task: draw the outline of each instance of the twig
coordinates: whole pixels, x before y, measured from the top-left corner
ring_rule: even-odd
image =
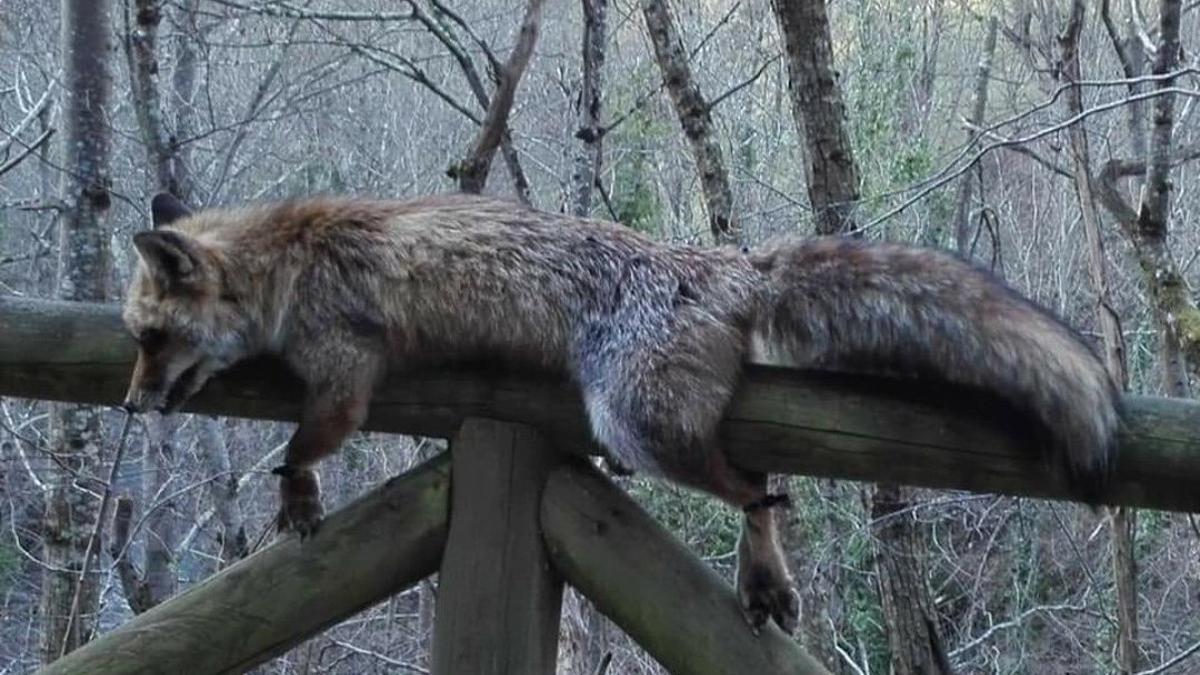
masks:
[[[1097,114],[1118,108],[1136,101],[1155,98],[1165,95],[1176,94],[1186,96],[1200,97],[1200,90],[1193,90],[1180,87],[1168,87],[1120,99],[1090,108],[1060,123],[1046,127],[1031,134],[1001,142],[996,142],[985,146],[971,156],[967,162],[954,171],[948,169],[964,156],[973,144],[968,144],[964,149],[946,168],[939,172],[940,177],[926,181],[924,186],[912,197],[858,229],[859,232],[870,230],[906,210],[933,192],[968,171],[988,153],[993,150],[1010,146],[1025,144],[1065,129]]]
[[[25,146],[21,153],[0,167],[0,177],[9,171],[14,168],[46,142],[56,132],[53,127],[48,129],[30,144]]]
[[[1165,671],[1177,665],[1200,650],[1200,641],[1198,641],[1171,659],[1156,667],[1148,670],[1139,671],[1136,675],[1156,675]]]

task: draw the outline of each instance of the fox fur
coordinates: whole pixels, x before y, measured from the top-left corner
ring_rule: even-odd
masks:
[[[751,250],[666,245],[616,224],[542,212],[479,196],[449,195],[402,201],[315,199],[192,214],[170,195],[158,195],[151,206],[157,228],[134,236],[141,261],[129,291],[123,319],[141,347],[126,404],[130,410],[175,409],[213,374],[243,358],[266,353],[280,356],[307,384],[306,404],[281,474],[281,525],[310,534],[322,517],[313,465],[362,424],[372,390],[386,371],[446,360],[491,357],[565,373],[580,387],[594,435],[617,463],[708,491],[746,510],[737,584],[743,607],[756,629],[770,617],[787,630],[795,626],[797,607],[774,527],[764,477],[730,467],[715,438],[746,358],[756,351],[795,366],[880,371],[942,380],[994,391],[1028,414],[1047,438],[1048,456],[1082,495],[1097,496],[1114,461],[1119,395],[1101,363],[1077,333],[985,272],[944,251],[835,238],[783,238]]]

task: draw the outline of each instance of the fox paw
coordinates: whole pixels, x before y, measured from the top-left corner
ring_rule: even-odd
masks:
[[[276,527],[279,532],[294,531],[303,539],[315,535],[325,514],[320,499],[319,481],[315,472],[307,469],[299,469],[285,465],[277,468],[271,472],[281,477],[280,487],[281,507],[276,518]]]
[[[632,477],[636,472],[611,456],[606,454],[604,457],[604,462],[610,473],[615,476],[620,477]]]
[[[743,614],[752,631],[757,635],[768,620],[773,620],[788,635],[793,634],[799,623],[799,597],[793,589],[790,577],[785,571],[759,563],[750,563],[747,570],[738,569],[738,596]]]

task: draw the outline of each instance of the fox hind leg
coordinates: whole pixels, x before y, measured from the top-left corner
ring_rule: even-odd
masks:
[[[688,440],[691,436],[670,423],[669,413],[654,410],[654,406],[616,407],[601,397],[585,395],[594,432],[611,455],[638,468],[706,492],[743,511],[742,530],[738,547],[737,592],[741,608],[750,627],[757,633],[770,619],[790,635],[796,629],[799,617],[799,603],[782,549],[772,507],[788,500],[768,493],[766,475],[743,471],[729,465],[724,453],[715,442]]]
[[[742,528],[739,538],[736,583],[739,603],[749,625],[757,633],[769,620],[773,620],[785,633],[792,634],[799,623],[799,601],[780,540],[773,507],[790,504],[787,496],[768,493],[766,474],[743,471],[730,466],[720,448],[712,447],[707,452],[708,467],[703,477],[696,476],[691,482],[697,487],[709,492],[743,511]]]

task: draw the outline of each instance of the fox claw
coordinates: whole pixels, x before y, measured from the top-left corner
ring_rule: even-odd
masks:
[[[306,507],[299,509],[294,505],[281,508],[276,518],[276,526],[279,533],[290,531],[296,532],[302,540],[316,535],[323,521],[323,510],[318,503],[315,510],[311,510]]]
[[[280,491],[282,504],[276,518],[276,527],[280,533],[290,530],[296,532],[302,540],[315,535],[320,527],[324,514],[320,499],[318,479],[313,471],[284,466],[272,471],[281,476]]]
[[[768,620],[773,620],[785,634],[792,635],[799,624],[799,597],[792,587],[791,581],[787,574],[760,564],[752,564],[750,569],[744,574],[739,573],[738,596],[742,612],[753,633],[758,636]]]

